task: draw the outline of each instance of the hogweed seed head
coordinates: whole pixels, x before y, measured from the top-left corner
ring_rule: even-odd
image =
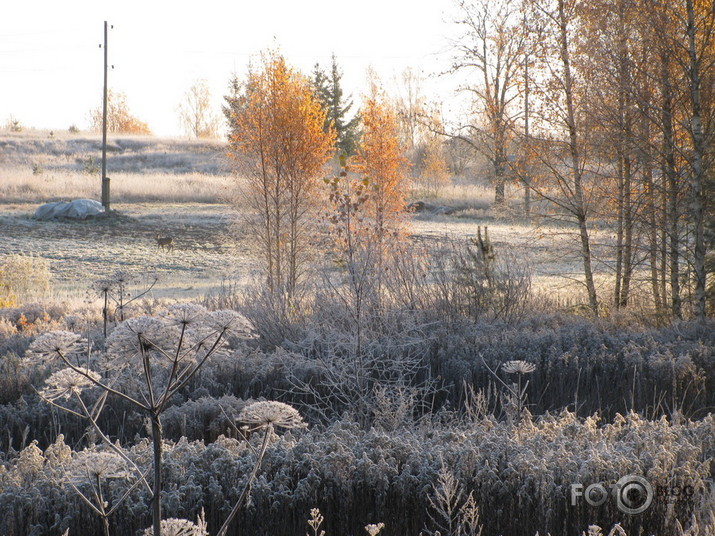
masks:
[[[83,369],[79,372],[71,368],[65,368],[54,373],[45,381],[46,387],[42,389],[39,393],[42,398],[52,401],[62,398],[67,399],[73,394],[78,394],[84,389],[94,386],[96,382],[100,380],[101,376],[97,373],[88,369]]]
[[[101,279],[93,282],[91,288],[95,291],[100,294],[110,293],[112,291],[115,284],[115,281],[111,279]]]
[[[187,303],[183,304],[178,304],[170,306],[162,316],[170,323],[183,327],[192,326],[204,320],[207,314],[207,310],[202,306],[196,304]]]
[[[161,521],[161,534],[165,536],[207,536],[208,534],[204,526],[198,525],[190,521],[185,519],[170,518]],[[154,536],[153,527],[149,527],[143,532],[143,536]]]
[[[136,355],[150,348],[149,342],[161,346],[169,344],[174,340],[174,334],[164,321],[158,318],[147,316],[143,316],[129,319],[121,323],[117,327],[109,336],[106,343],[108,353],[112,355],[112,368],[119,368],[120,365],[135,364],[136,360]]]
[[[82,346],[82,338],[77,334],[72,332],[59,330],[45,333],[39,336],[29,345],[29,357],[44,357],[55,358],[61,355],[66,355],[78,351]]]
[[[501,367],[505,373],[512,374],[516,373],[519,374],[528,374],[534,372],[536,368],[534,364],[521,360],[514,360],[503,363]]]
[[[250,328],[245,317],[233,310],[218,310],[210,313],[208,317],[208,323],[210,327],[220,333],[227,332],[242,334],[246,334],[250,333]]]
[[[275,401],[262,401],[255,402],[245,407],[239,414],[237,419],[240,422],[251,424],[257,427],[266,427],[271,425],[288,429],[302,428],[307,426],[297,410],[291,406],[287,404]]]
[[[98,477],[106,479],[113,478],[125,478],[130,474],[127,470],[126,463],[117,453],[108,451],[85,450],[76,454],[71,463],[68,472],[68,476],[71,481],[76,484],[80,484],[86,482],[88,476],[93,479]]]

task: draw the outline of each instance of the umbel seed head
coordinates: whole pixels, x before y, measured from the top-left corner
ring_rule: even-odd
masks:
[[[504,372],[508,374],[528,374],[534,372],[536,368],[534,364],[521,360],[512,360],[502,364],[501,367]]]

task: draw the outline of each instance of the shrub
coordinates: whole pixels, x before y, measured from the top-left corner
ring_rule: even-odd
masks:
[[[21,302],[30,298],[46,297],[50,290],[51,274],[49,268],[49,262],[44,258],[31,255],[19,254],[7,255],[0,266],[0,300],[4,300],[8,303]]]
[[[10,116],[6,122],[5,128],[11,132],[17,133],[22,132],[24,128],[20,121],[11,116]]]
[[[436,257],[438,262],[435,279],[436,309],[448,318],[464,317],[477,321],[487,321],[502,320],[511,323],[524,316],[531,293],[531,275],[527,267],[508,251],[495,252],[489,238],[486,226],[483,237],[479,228],[477,238],[465,243],[458,242],[447,245],[445,255]]]

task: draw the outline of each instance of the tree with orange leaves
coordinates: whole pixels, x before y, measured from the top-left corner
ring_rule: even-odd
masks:
[[[386,244],[387,237],[401,234],[405,226],[406,201],[410,178],[407,173],[408,161],[399,140],[399,126],[396,112],[377,85],[373,84],[369,95],[361,112],[363,130],[357,153],[353,162],[353,169],[369,181],[371,192],[366,211],[372,222],[372,227],[375,238],[381,244]]]
[[[365,204],[366,226],[364,231],[375,248],[375,259],[377,294],[379,295],[388,252],[404,235],[406,223],[406,201],[410,178],[407,173],[408,162],[400,142],[399,124],[396,111],[389,103],[382,91],[374,81],[361,111],[362,125],[362,134],[357,153],[353,160],[353,169],[360,174],[369,186],[369,195]]]
[[[142,135],[150,135],[151,131],[146,123],[141,121],[130,113],[126,95],[120,92],[116,93],[108,91],[107,128],[108,132],[115,133]],[[102,105],[90,111],[90,121],[92,129],[101,132],[103,118]]]
[[[308,79],[287,65],[285,59],[275,51],[263,55],[259,70],[250,69],[245,82],[238,87],[235,95],[228,98],[227,112],[231,129],[230,142],[232,151],[230,155],[237,163],[242,186],[241,190],[249,206],[257,215],[251,226],[263,257],[268,289],[272,295],[279,291],[291,300],[295,295],[297,286],[305,272],[314,228],[313,219],[317,205],[321,172],[334,151],[335,134],[332,129],[324,130],[325,112],[315,97]]]

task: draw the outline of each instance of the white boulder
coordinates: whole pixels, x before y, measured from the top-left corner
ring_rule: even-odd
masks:
[[[100,202],[89,199],[78,199],[67,202],[53,202],[42,205],[36,209],[33,218],[42,221],[57,219],[73,219],[84,220],[104,213],[104,208]]]

